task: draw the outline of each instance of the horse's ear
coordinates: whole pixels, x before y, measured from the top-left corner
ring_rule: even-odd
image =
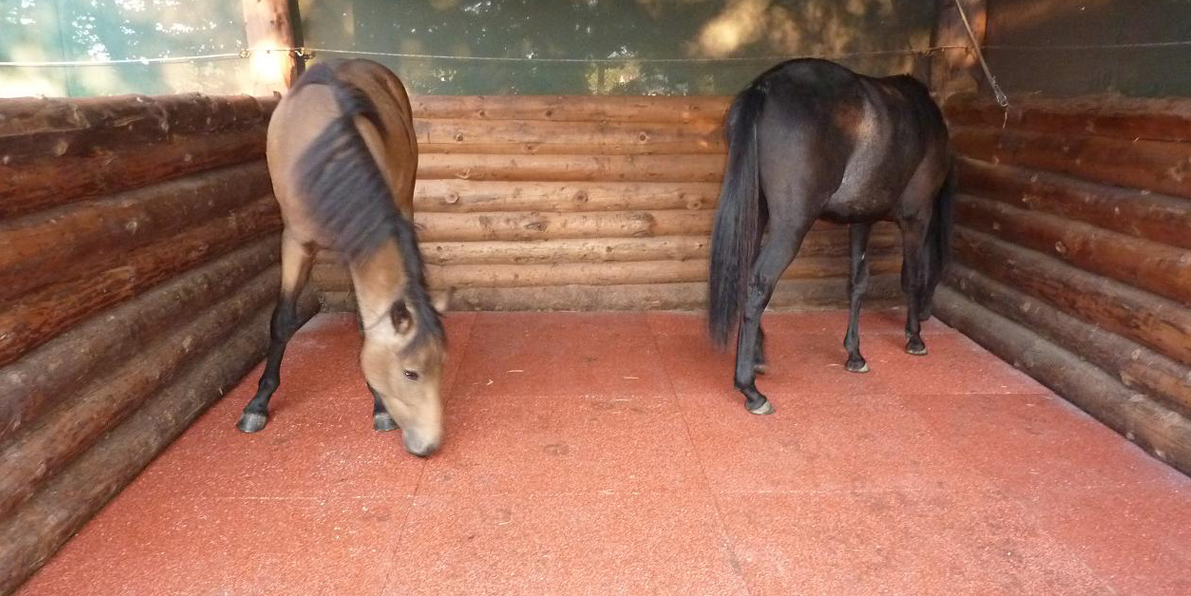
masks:
[[[406,334],[412,329],[413,325],[412,317],[404,300],[396,300],[393,305],[390,312],[391,321],[394,329],[397,333],[402,335]]]
[[[449,288],[439,293],[432,294],[431,299],[433,307],[441,314],[447,311],[454,290],[453,288]]]

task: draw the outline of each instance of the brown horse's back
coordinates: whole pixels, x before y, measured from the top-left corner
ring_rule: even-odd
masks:
[[[298,86],[281,100],[270,122],[267,141],[267,159],[276,197],[281,207],[287,234],[303,243],[312,243],[322,247],[333,247],[333,240],[312,214],[310,206],[312,200],[299,180],[299,161],[329,126],[344,114],[333,90],[325,85],[310,84]],[[418,158],[409,99],[402,83],[391,71],[379,64],[368,60],[349,60],[332,63],[335,78],[358,90],[375,108],[375,121],[358,115],[353,120],[388,185],[395,204],[405,217],[412,217],[412,198]]]

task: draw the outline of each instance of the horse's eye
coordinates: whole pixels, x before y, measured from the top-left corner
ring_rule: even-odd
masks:
[[[405,370],[403,374],[408,379],[412,381],[417,381],[421,376],[416,372],[408,370]]]

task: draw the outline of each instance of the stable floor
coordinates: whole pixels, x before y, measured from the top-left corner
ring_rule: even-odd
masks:
[[[732,357],[710,350],[698,316],[675,314],[449,314],[450,360],[446,382],[446,443],[440,453],[425,461],[404,453],[398,434],[371,431],[371,402],[355,362],[359,341],[350,316],[320,315],[291,343],[268,429],[248,437],[233,428],[260,370],[208,412],[26,584],[21,595],[291,594],[702,594],[1191,595],[1191,482],[936,320],[925,326],[929,357],[905,355],[899,313],[869,313],[862,322],[863,349],[873,371],[863,376],[843,371],[844,313],[769,314],[766,323],[772,372],[758,383],[778,410],[772,417],[750,416],[731,385]]]

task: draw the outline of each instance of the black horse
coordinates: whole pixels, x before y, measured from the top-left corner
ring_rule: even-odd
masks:
[[[947,129],[940,110],[924,85],[909,76],[870,78],[828,61],[807,59],[784,62],[761,75],[735,97],[727,118],[728,160],[713,231],[710,273],[709,330],[714,343],[723,348],[735,323],[740,323],[734,384],[746,397],[746,408],[754,414],[770,414],[774,409],[755,386],[756,373],[766,369],[760,320],[779,278],[797,254],[803,238],[817,218],[850,224],[850,317],[844,343],[848,353],[847,371],[865,372],[869,369],[860,353],[858,325],[860,302],[868,281],[867,244],[872,224],[880,220],[895,221],[901,230],[904,253],[901,280],[908,302],[906,351],[921,356],[927,352],[920,335],[920,321],[929,318],[932,296],[948,259],[954,177]],[[762,244],[761,231],[769,228]]]

